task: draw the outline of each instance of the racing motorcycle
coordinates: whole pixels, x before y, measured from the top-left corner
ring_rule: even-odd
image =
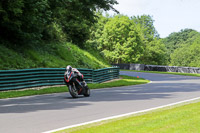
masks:
[[[83,82],[81,82],[78,78],[78,74],[72,71],[73,72],[68,71],[65,73],[68,73],[64,75],[64,81],[65,83],[68,87],[69,92],[72,97],[74,98],[78,98],[78,95],[84,95],[85,97],[89,97],[90,95],[90,90],[88,86],[87,85],[85,86]]]

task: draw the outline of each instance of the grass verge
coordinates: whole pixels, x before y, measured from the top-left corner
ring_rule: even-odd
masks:
[[[139,72],[151,73],[164,74],[171,74],[178,75],[189,76],[193,76],[200,77],[200,74],[186,73],[170,72],[166,72],[152,71],[143,71],[129,70],[119,70],[122,71],[126,71]]]
[[[180,133],[196,133],[200,132],[200,109],[199,111],[200,106],[200,102],[198,101],[199,102],[182,105],[178,105],[161,109],[143,114],[133,115],[133,116],[110,120],[91,124],[79,127],[77,127],[69,129],[56,132],[57,133],[110,133],[158,133],[162,132],[167,133],[175,132]]]
[[[0,92],[0,99],[10,98],[26,96],[37,95],[47,94],[56,93],[67,92],[68,90],[69,89],[65,86],[61,86],[63,87],[53,87],[41,89],[36,89],[24,90],[12,91],[8,91]],[[144,84],[149,82],[149,80],[144,80],[146,79],[139,78],[128,76],[121,76],[122,79],[119,80],[106,83],[88,84],[89,88],[92,89],[106,88],[111,87],[115,87],[124,86],[133,85]]]
[[[108,62],[102,57],[100,53],[96,51],[97,50],[92,48],[88,49],[84,49],[86,50],[80,48],[74,44],[67,42],[52,42],[50,43],[46,42],[42,42],[37,44],[31,45],[30,44],[17,46],[19,45],[9,45],[11,46],[5,45],[0,42],[0,69],[3,70],[19,69],[40,68],[63,68],[67,66],[68,65],[70,65],[76,68],[90,68],[95,69],[108,67],[110,66]],[[71,58],[66,58],[69,57]]]

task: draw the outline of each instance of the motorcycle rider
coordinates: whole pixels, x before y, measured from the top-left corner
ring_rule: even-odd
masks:
[[[66,68],[66,72],[65,72],[64,76],[66,76],[68,72],[75,72],[73,73],[77,74],[77,79],[80,81],[82,81],[84,87],[88,86],[87,85],[87,83],[85,82],[83,74],[81,74],[76,68],[72,68],[69,64]]]

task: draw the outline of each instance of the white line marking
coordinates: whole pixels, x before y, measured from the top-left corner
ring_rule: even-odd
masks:
[[[154,110],[159,109],[166,107],[175,105],[183,103],[192,101],[200,99],[200,97],[196,97],[198,98],[195,98],[187,100],[182,101],[169,104],[157,107],[144,110],[133,112],[128,113],[120,115],[113,116],[100,119],[87,122],[73,125],[64,127],[62,128],[57,129],[49,131],[43,132],[44,133],[50,133],[58,131],[67,129],[79,126],[81,126],[94,123],[97,122],[103,121],[106,120],[113,119],[121,117],[128,116],[135,114],[142,113]]]

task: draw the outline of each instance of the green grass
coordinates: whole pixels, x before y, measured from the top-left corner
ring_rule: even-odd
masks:
[[[37,95],[47,94],[56,93],[67,92],[68,90],[69,89],[65,86],[61,86],[63,87],[53,87],[41,89],[35,90],[37,89],[24,90],[12,91],[8,91],[0,92],[0,99],[10,98],[26,96]],[[89,88],[91,89],[95,89],[111,87],[125,86],[132,85],[144,84],[149,82],[149,80],[147,80],[140,78],[133,77],[127,76],[121,76],[122,79],[119,80],[106,83],[94,84],[88,84]]]
[[[122,75],[119,77],[123,78],[120,80],[111,82],[98,84],[89,84],[89,86],[91,89],[102,88],[117,87],[124,86],[135,85],[144,84],[150,82],[149,80],[146,80],[142,78],[138,78],[129,76]]]
[[[139,72],[151,73],[164,74],[171,74],[178,75],[189,76],[193,76],[200,77],[200,74],[186,73],[170,72],[166,72],[152,71],[143,71],[129,70],[120,70],[122,71],[126,71]]]
[[[42,44],[28,45],[28,44],[24,46],[15,46],[13,45],[12,47],[8,45],[0,44],[0,70],[18,69],[39,68],[62,68],[68,66],[66,65],[71,65],[72,67],[81,68],[88,68],[95,69],[107,67],[110,67],[110,64],[101,56],[99,52],[96,52],[96,50],[91,48],[86,50],[81,49],[77,46],[71,43],[49,43],[43,42]]]
[[[195,103],[187,104],[180,106],[176,106],[149,112],[144,114],[140,114],[132,116],[115,119],[110,120],[91,124],[89,125],[82,126],[64,130],[56,132],[57,133],[199,133],[200,131],[200,102]]]

